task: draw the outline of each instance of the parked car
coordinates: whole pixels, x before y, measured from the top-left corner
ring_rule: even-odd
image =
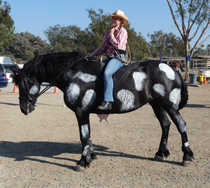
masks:
[[[12,77],[13,73],[10,69],[6,69],[6,76],[8,83],[12,83],[13,79]]]
[[[7,87],[8,82],[7,81],[6,75],[6,71],[3,65],[1,63],[0,66],[0,88]]]
[[[10,70],[12,69],[16,70],[20,68],[19,67],[17,64],[3,64],[4,68],[5,68],[7,73],[6,74],[7,79],[10,84],[13,80],[12,76],[13,72]]]

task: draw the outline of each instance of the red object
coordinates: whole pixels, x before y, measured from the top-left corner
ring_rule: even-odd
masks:
[[[15,84],[14,87],[13,91],[14,93],[19,92],[17,90],[17,86]]]
[[[203,84],[207,84],[206,75],[204,75],[204,80]]]
[[[55,86],[54,93],[58,93],[58,88],[56,87]]]
[[[101,120],[106,120],[104,121],[108,122],[107,119],[109,115],[110,114],[97,114],[100,119],[100,123],[103,121]]]

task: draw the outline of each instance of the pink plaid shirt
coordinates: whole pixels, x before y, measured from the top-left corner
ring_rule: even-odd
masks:
[[[102,46],[93,52],[92,51],[92,56],[96,56],[101,54],[105,52],[109,52],[108,53],[110,57],[114,57],[114,52],[113,47],[117,50],[126,50],[127,36],[128,38],[127,31],[123,26],[115,37],[113,32],[112,34],[109,30],[106,34],[105,34]],[[116,30],[118,29],[117,27]]]

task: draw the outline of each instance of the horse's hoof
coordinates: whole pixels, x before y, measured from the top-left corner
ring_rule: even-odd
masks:
[[[182,166],[187,167],[191,164],[192,161],[183,161],[182,164]]]
[[[80,172],[85,171],[86,168],[82,166],[78,165],[75,167],[75,171],[76,171]]]
[[[157,161],[162,161],[164,157],[163,157],[156,155],[155,154],[154,160]]]

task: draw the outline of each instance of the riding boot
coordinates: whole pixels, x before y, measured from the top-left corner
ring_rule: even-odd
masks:
[[[111,110],[112,108],[112,103],[110,102],[102,102],[102,105],[98,106],[98,109],[103,110]]]

